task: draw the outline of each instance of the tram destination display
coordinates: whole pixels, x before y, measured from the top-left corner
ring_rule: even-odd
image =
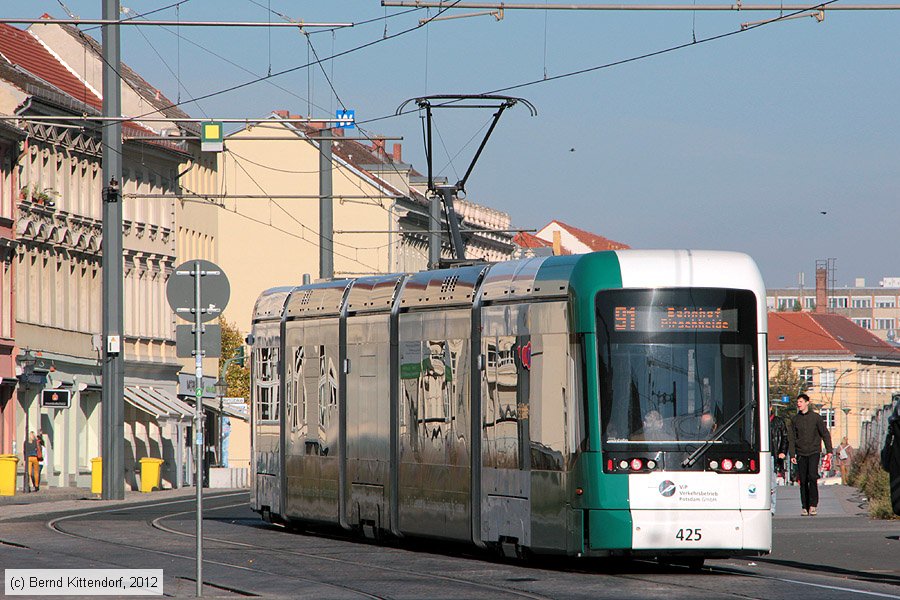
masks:
[[[701,332],[705,331],[734,332],[738,331],[738,309],[717,307],[681,306],[614,306],[614,331],[655,333],[658,332]]]

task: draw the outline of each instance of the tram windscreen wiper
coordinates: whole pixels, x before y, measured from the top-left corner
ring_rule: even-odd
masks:
[[[756,402],[752,401],[745,405],[730,419],[726,422],[722,428],[715,433],[715,435],[708,439],[680,464],[684,468],[693,466],[697,461],[712,445],[723,437],[740,419],[748,410],[756,406]]]

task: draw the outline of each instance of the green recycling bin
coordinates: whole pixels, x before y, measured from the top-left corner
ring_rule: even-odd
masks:
[[[143,493],[150,493],[154,487],[161,488],[161,466],[165,461],[162,459],[146,457],[140,459],[141,471],[141,476],[140,491]]]
[[[91,494],[102,494],[102,457],[96,457],[91,459]]]
[[[0,496],[14,496],[16,485],[16,471],[18,460],[17,455],[8,454],[0,455]]]

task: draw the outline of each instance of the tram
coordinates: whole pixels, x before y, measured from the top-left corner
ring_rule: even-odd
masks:
[[[267,290],[257,299],[249,341],[252,351],[252,508],[266,520],[285,523],[328,523],[372,536],[414,536],[461,541],[511,554],[546,553],[583,557],[606,556],[646,557],[702,565],[704,558],[762,555],[771,551],[771,459],[768,445],[765,288],[756,264],[744,254],[708,251],[628,250],[536,258],[406,274],[366,277]]]

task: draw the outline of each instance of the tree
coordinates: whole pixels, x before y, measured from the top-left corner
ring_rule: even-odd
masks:
[[[787,395],[790,399],[790,403],[786,407],[789,413],[795,413],[797,409],[796,403],[796,399],[799,394],[807,390],[807,383],[799,377],[799,372],[793,368],[792,360],[786,359],[779,362],[775,374],[769,379],[769,398],[780,398]]]
[[[232,358],[243,355],[245,356],[244,361],[235,360],[229,363],[225,375],[225,380],[228,384],[226,396],[231,397],[243,397],[249,404],[250,394],[250,361],[249,354],[245,353],[244,342],[244,337],[236,324],[220,317],[219,322],[222,332],[221,356],[218,363],[218,370],[220,374],[226,360]]]

